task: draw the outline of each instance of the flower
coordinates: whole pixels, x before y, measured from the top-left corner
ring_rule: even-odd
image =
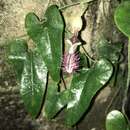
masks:
[[[79,64],[80,58],[78,53],[75,53],[71,54],[67,52],[64,54],[63,61],[62,67],[63,71],[64,72],[69,73],[70,74],[78,70],[79,66]]]
[[[75,53],[76,50],[79,45],[81,45],[81,43],[78,38],[78,33],[77,32],[75,33],[74,34],[71,38],[66,40],[66,42],[70,45],[69,52],[71,54]]]
[[[62,68],[63,72],[69,73],[70,74],[78,70],[79,66],[80,58],[78,52],[76,50],[79,45],[81,45],[81,41],[80,43],[77,37],[77,33],[73,35],[72,38],[71,38],[67,40],[66,39],[67,43],[71,46],[70,47],[69,49],[67,53],[66,51],[63,57],[63,59]]]

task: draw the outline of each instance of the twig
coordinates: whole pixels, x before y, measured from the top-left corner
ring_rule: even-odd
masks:
[[[67,8],[81,4],[89,3],[93,1],[86,1],[84,2],[78,2],[71,4],[63,6],[64,7],[59,7],[59,10],[63,10]]]
[[[75,128],[75,130],[79,130],[78,127],[78,125],[76,125]]]
[[[92,58],[90,56],[82,44],[83,51],[84,49],[85,54],[88,58],[89,59],[94,62],[96,61]]]
[[[105,114],[109,113],[108,112],[108,111],[112,105],[115,99],[119,93],[121,88],[121,85],[114,94],[114,95],[107,107],[105,111]]]
[[[24,34],[19,36],[16,38],[21,38],[28,37],[28,35],[26,34]]]
[[[70,7],[77,5],[78,5],[82,2],[78,2],[76,3],[75,3],[63,6],[64,7],[59,7],[59,10],[63,10]]]
[[[125,114],[125,104],[127,100],[128,97],[127,97],[130,83],[130,39],[129,37],[128,46],[128,71],[127,78],[126,89],[125,89],[123,102],[122,109]],[[126,117],[127,117],[127,116],[126,115]]]
[[[67,88],[63,75],[61,75],[61,78],[63,82],[65,90],[66,88],[67,90]]]

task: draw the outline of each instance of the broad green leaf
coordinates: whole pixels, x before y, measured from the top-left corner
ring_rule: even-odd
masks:
[[[24,64],[24,70],[22,76],[21,83],[21,87],[20,92],[26,108],[29,113],[30,113],[32,117],[36,117],[39,114],[41,107],[43,99],[43,98],[45,91],[47,79],[47,69],[44,62],[43,61],[38,53],[31,53],[33,52],[29,53],[27,59]]]
[[[68,109],[76,105],[79,100],[81,95],[86,82],[86,80],[89,74],[90,69],[84,69],[80,70],[80,72],[76,73],[73,77],[71,84],[70,91],[70,96],[71,98],[67,106]]]
[[[45,117],[50,118],[51,118],[56,114],[55,110],[57,109],[57,106],[55,106],[58,99],[57,93],[58,89],[58,87],[56,83],[55,82],[53,83],[49,83],[49,85],[47,87],[47,91],[45,103],[44,113],[43,113]]]
[[[103,39],[98,43],[97,48],[97,54],[98,58],[105,58],[111,61],[113,64],[118,63],[118,62],[122,48],[122,44],[120,43],[116,43],[112,44],[107,41],[106,39]]]
[[[54,82],[52,82],[48,84],[46,99],[45,104],[44,113],[43,111],[44,116],[50,119],[54,117],[64,106],[65,108],[65,105],[67,105],[69,98],[69,90],[65,90],[62,92],[58,92],[58,87],[56,83]]]
[[[48,119],[49,117],[49,119],[54,117],[61,109],[67,105],[67,103],[71,104],[73,101],[72,98],[74,98],[72,94],[71,95],[71,91],[75,91],[76,88],[73,88],[73,87],[69,89],[65,90],[61,92],[58,92],[58,87],[56,83],[54,82],[52,82],[48,84],[47,94],[45,104],[44,114]],[[83,88],[84,86],[82,84],[84,84],[86,77],[85,78],[87,71],[88,73],[88,69],[84,69],[79,73],[81,74],[77,73],[77,74],[73,76],[78,78],[73,78],[73,80],[77,80],[80,82],[77,82],[79,83],[72,85],[76,87],[77,85],[77,91],[79,88],[79,92],[81,90],[81,85],[82,85]],[[80,88],[79,86],[80,83]],[[53,106],[53,111],[52,109]],[[72,102],[71,101],[72,99]]]
[[[107,115],[106,120],[106,130],[127,130],[127,125],[128,125],[124,116],[121,112],[117,110],[114,110],[112,111]]]
[[[73,89],[71,90],[72,100],[68,103],[67,107],[66,116],[66,123],[68,126],[72,126],[76,124],[80,119],[86,111],[88,108],[93,98],[97,92],[98,91],[107,83],[110,78],[112,74],[113,68],[111,64],[107,60],[103,59],[100,59],[94,66],[94,67],[89,70],[82,72],[84,73],[79,74],[79,76],[75,76],[73,80],[72,81],[71,88]]]
[[[36,14],[31,12],[27,14],[25,20],[25,27],[29,36],[36,42],[38,42],[40,37],[41,37],[42,31],[44,27],[44,21],[40,21],[40,20]]]
[[[115,21],[115,22],[117,26],[120,30],[122,32],[128,37],[130,37],[130,12],[129,14],[130,10],[130,1],[124,1],[126,2],[122,2],[116,10],[115,13],[114,17]]]
[[[25,26],[27,30],[28,35],[32,38],[36,45],[39,51],[42,56],[43,60],[44,60],[47,67],[53,80],[57,82],[59,82],[60,78],[60,71],[62,55],[62,41],[64,26],[63,19],[57,7],[58,6],[53,5],[49,7],[48,8],[45,13],[45,19],[44,21],[40,21],[37,16],[33,13],[29,13],[26,17],[25,22]]]
[[[49,7],[48,8],[45,13],[46,24],[48,25],[45,25],[49,28],[63,30],[64,26],[63,19],[59,11],[59,10],[56,5],[52,5]]]
[[[27,44],[25,40],[21,40],[17,39],[15,40],[13,40],[9,43],[8,58],[12,65],[15,71],[17,79],[20,81],[21,79],[22,71],[23,73],[24,61],[26,60],[27,54],[27,48],[28,50]]]

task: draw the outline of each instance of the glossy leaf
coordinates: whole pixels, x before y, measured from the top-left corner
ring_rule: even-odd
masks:
[[[100,59],[94,66],[94,67],[89,70],[84,71],[78,75],[73,77],[75,78],[72,80],[71,89],[72,100],[68,103],[67,107],[66,116],[66,123],[68,126],[72,126],[76,124],[80,119],[86,111],[88,108],[93,98],[97,92],[98,91],[107,83],[110,78],[112,74],[113,69],[111,64],[106,60],[104,59]]]
[[[118,62],[122,48],[122,44],[120,43],[116,43],[112,44],[107,41],[106,39],[103,39],[98,43],[97,48],[97,54],[98,58],[105,58],[111,61],[113,64],[118,63]]]
[[[62,41],[64,25],[62,17],[57,7],[58,6],[53,5],[49,7],[45,13],[45,19],[44,21],[40,21],[38,17],[33,13],[29,13],[26,17],[25,22],[25,26],[27,30],[29,36],[33,39],[36,44],[37,47],[43,58],[53,80],[57,82],[59,82],[60,78],[60,71],[62,55]]]
[[[58,92],[58,87],[56,83],[52,81],[52,82],[48,84],[48,86],[46,98],[44,112],[45,117],[46,117],[50,119],[54,117],[65,105],[67,105],[69,98],[69,90],[65,90],[62,92]]]
[[[27,60],[25,61],[23,74],[22,75],[21,83],[21,87],[20,91],[26,108],[29,113],[30,113],[32,117],[36,117],[39,114],[41,107],[43,99],[43,98],[45,91],[47,79],[47,69],[44,62],[43,61],[38,53],[29,53],[28,56]]]
[[[35,41],[38,42],[40,37],[41,37],[42,31],[44,27],[43,23],[44,25],[44,22],[41,22],[37,15],[34,13],[31,12],[27,14],[25,20],[25,27],[29,36]]]
[[[49,117],[49,119],[54,117],[61,109],[67,105],[67,103],[71,104],[73,101],[72,98],[74,98],[72,94],[71,95],[71,91],[75,91],[75,89],[76,86],[79,87],[79,84],[82,85],[82,87],[85,87],[81,84],[87,80],[85,80],[86,78],[86,74],[88,71],[88,69],[83,69],[80,75],[78,74],[74,75],[74,77],[78,77],[73,79],[76,80],[80,81],[81,82],[77,82],[79,83],[72,85],[75,86],[73,89],[73,87],[69,89],[65,90],[61,92],[58,92],[58,87],[56,83],[51,81],[52,82],[48,84],[47,94],[45,104],[45,109],[44,114],[48,119]],[[81,89],[81,86],[80,87],[79,89]],[[53,106],[53,111],[52,109]],[[72,99],[72,102],[71,101]]]
[[[124,1],[126,2],[122,2],[117,9],[116,8],[115,15],[114,14],[115,21],[117,26],[120,30],[122,32],[128,37],[130,37],[130,12],[129,14],[130,10],[130,1]]]
[[[63,30],[64,24],[63,23],[63,19],[61,15],[57,6],[56,5],[52,5],[49,7],[48,8],[45,13],[46,24],[48,25],[45,25],[49,28]]]
[[[125,118],[123,114],[120,112],[116,110],[114,110],[108,114],[106,118],[106,130],[127,130],[127,123]]]
[[[12,65],[16,74],[17,79],[20,81],[21,79],[22,71],[23,73],[24,61],[26,60],[27,54],[27,48],[28,50],[27,44],[25,40],[21,40],[17,39],[16,40],[12,40],[9,44],[9,47],[8,58]]]

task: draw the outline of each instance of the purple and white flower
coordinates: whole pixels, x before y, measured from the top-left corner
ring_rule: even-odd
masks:
[[[62,68],[63,72],[71,74],[72,73],[78,70],[79,66],[80,58],[78,52],[76,50],[79,45],[81,45],[81,44],[77,38],[77,34],[75,37],[75,34],[72,38],[67,40],[67,42],[70,46],[69,50],[68,51],[67,53],[66,51],[63,57],[63,61]]]

